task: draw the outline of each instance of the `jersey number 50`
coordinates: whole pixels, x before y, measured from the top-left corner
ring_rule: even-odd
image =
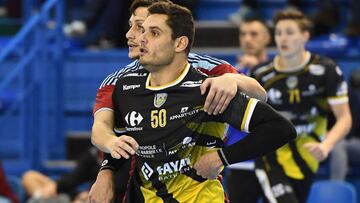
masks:
[[[167,126],[166,125],[166,111],[165,109],[162,109],[158,110],[152,110],[151,113],[151,124],[152,128],[163,127]]]

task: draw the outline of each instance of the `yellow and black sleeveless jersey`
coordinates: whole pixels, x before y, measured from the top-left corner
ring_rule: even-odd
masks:
[[[303,179],[308,173],[312,174],[318,170],[318,162],[313,158],[309,152],[302,147],[306,143],[312,141],[316,141],[320,142],[327,130],[327,116],[330,110],[328,106],[348,102],[346,82],[343,79],[341,69],[330,59],[308,53],[307,61],[301,66],[294,68],[296,71],[287,72],[277,69],[278,57],[274,61],[259,67],[251,75],[266,89],[268,96],[268,103],[286,118],[292,122],[296,129],[297,133],[297,138],[279,149],[275,152],[262,158],[263,163],[277,164],[281,165],[287,176],[296,179]]]
[[[249,127],[251,115],[257,101],[241,94],[232,102],[230,111],[226,111],[220,116],[210,116],[202,110],[206,95],[200,95],[200,86],[206,76],[187,65],[181,76],[168,85],[155,87],[149,85],[150,74],[144,69],[130,73],[118,80],[113,96],[115,115],[115,132],[119,134],[126,134],[133,137],[138,143],[139,147],[136,153],[136,167],[130,183],[125,201],[138,203],[146,202],[224,202],[224,192],[220,180],[207,180],[198,175],[192,167],[202,154],[222,147],[226,122],[240,129],[245,130]]]

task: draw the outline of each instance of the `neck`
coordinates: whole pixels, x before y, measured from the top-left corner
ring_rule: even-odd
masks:
[[[182,73],[186,67],[187,63],[187,57],[177,56],[175,56],[174,60],[169,64],[161,67],[157,67],[156,70],[151,72],[150,83],[151,86],[162,86],[170,83],[176,80]]]
[[[257,58],[260,63],[264,62],[268,60],[268,55],[266,50],[264,50],[258,54]]]
[[[295,71],[303,67],[309,58],[310,53],[304,50],[304,51],[298,53],[291,56],[283,57],[281,56],[277,57],[277,65],[280,70],[289,70],[289,71],[293,70]]]

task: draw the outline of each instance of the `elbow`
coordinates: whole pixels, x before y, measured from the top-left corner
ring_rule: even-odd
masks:
[[[296,138],[297,134],[295,127],[289,122],[290,121],[285,120],[286,124],[284,126],[285,129],[283,130],[286,132],[284,136],[285,136],[285,139],[287,139],[287,143],[288,142]]]
[[[281,136],[284,143],[286,143],[296,138],[297,134],[295,127],[287,120],[283,118],[281,121],[281,124],[278,125],[278,132]]]
[[[264,92],[262,94],[262,101],[267,102],[267,97],[268,99],[267,95],[267,93],[264,88]]]
[[[96,132],[95,134],[96,129],[94,128],[96,128],[95,125],[95,123],[92,128],[91,137],[91,143],[93,146],[97,146],[96,143],[97,142],[96,139],[96,134],[95,136]]]

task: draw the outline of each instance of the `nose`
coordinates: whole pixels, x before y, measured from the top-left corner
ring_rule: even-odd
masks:
[[[135,38],[133,33],[133,29],[134,28],[130,27],[126,34],[126,38],[129,39],[134,39]]]
[[[252,40],[251,36],[249,34],[245,34],[243,37],[243,40],[247,42]]]
[[[147,41],[146,36],[146,32],[142,33],[139,37],[139,38],[141,45],[145,45]]]

